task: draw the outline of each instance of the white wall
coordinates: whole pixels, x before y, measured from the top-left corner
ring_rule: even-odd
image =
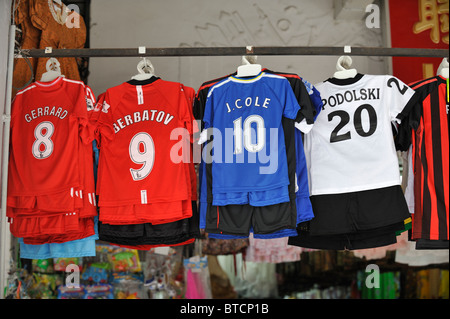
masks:
[[[370,47],[383,46],[382,33],[380,29],[368,29],[363,18],[351,20],[338,21],[334,20],[334,11],[333,0],[188,0],[171,0],[159,1],[137,0],[124,1],[120,0],[92,0],[91,9],[91,48],[135,48],[139,46],[156,47],[199,47],[222,46],[342,46],[346,45]],[[227,57],[151,57],[156,73],[164,79],[181,82],[196,89],[205,81],[234,72],[236,68],[241,62],[241,58],[236,56]],[[297,73],[312,83],[316,83],[329,77],[334,73],[337,57],[329,56],[259,56],[258,60],[263,66],[278,71]],[[137,72],[136,66],[140,58],[91,58],[89,84],[97,95],[110,87],[126,81]],[[384,74],[386,64],[384,59],[368,57],[353,57],[354,65],[361,73]]]

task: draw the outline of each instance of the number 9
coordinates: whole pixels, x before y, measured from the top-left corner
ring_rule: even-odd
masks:
[[[131,140],[129,146],[129,152],[130,158],[135,164],[144,164],[140,169],[136,169],[130,168],[130,172],[132,176],[133,180],[137,181],[145,178],[149,175],[152,170],[154,162],[155,154],[155,150],[154,143],[152,138],[149,134],[141,132],[135,135]],[[143,151],[141,151],[141,144],[143,147]]]

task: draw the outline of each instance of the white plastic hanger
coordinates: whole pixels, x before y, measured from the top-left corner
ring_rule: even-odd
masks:
[[[449,63],[447,58],[444,58],[440,65],[437,72],[438,77],[439,75],[447,79],[449,78]]]
[[[40,80],[42,82],[50,82],[54,80],[58,77],[65,77],[61,73],[60,65],[59,61],[55,58],[49,58],[46,63],[46,66],[47,72],[43,73]]]
[[[141,81],[149,79],[154,76],[154,68],[150,60],[144,57],[137,65],[137,69],[139,73],[131,78],[132,79],[136,80]]]
[[[353,68],[352,69],[350,68],[352,64],[352,58],[349,56],[341,56],[338,60],[336,64],[336,71],[333,76],[334,78],[341,79],[346,79],[355,77],[357,74],[357,70]]]
[[[237,77],[244,77],[255,76],[262,72],[262,66],[259,64],[255,64],[257,57],[255,56],[243,56],[242,59],[242,65],[237,68]]]

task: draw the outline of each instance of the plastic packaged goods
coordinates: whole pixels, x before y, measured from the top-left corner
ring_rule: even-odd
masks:
[[[145,262],[143,268],[144,280],[144,284],[147,290],[148,296],[151,299],[178,299],[182,298],[184,294],[183,275],[179,276],[182,269],[182,256],[180,247],[158,247],[151,249],[145,253]]]
[[[186,285],[185,298],[188,299],[212,299],[211,285],[210,280],[210,275],[208,267],[208,260],[206,256],[203,257],[197,256],[192,257],[183,260],[184,268],[184,276]]]

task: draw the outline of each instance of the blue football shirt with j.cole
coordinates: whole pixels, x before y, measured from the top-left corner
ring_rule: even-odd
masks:
[[[282,117],[295,119],[300,107],[289,83],[286,78],[276,75],[262,72],[253,78],[242,78],[231,76],[219,82],[209,90],[204,113],[204,127],[208,135],[212,136],[212,141],[204,147],[204,160],[212,162],[212,194],[263,191],[279,188],[289,184],[286,153],[282,123]]]

